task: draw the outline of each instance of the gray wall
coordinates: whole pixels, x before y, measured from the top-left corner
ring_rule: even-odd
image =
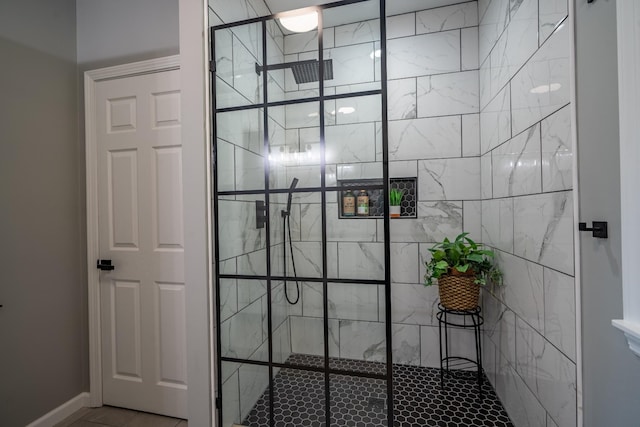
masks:
[[[97,1],[93,0],[31,0],[22,2],[0,2],[0,53],[5,60],[0,71],[2,97],[0,103],[0,138],[2,145],[0,160],[0,237],[0,305],[0,339],[3,347],[0,357],[0,421],[3,426],[23,426],[88,389],[88,348],[87,339],[85,182],[82,71],[107,66],[175,54],[179,52],[178,15],[178,0]]]
[[[179,50],[178,0],[77,0],[77,58],[81,71],[165,56],[178,54]]]
[[[581,234],[582,278],[582,325],[584,420],[585,427],[638,425],[640,417],[640,360],[632,354],[622,333],[611,326],[611,319],[622,318],[623,301],[620,271],[620,217],[618,100],[617,92],[616,21],[615,0],[604,0],[588,5],[582,0],[576,2],[577,52],[577,106],[580,214],[581,222],[602,219],[609,221],[610,237],[606,242],[591,238],[587,233]]]
[[[0,138],[2,150],[0,157],[0,240],[0,304],[5,305],[0,310],[0,425],[11,427],[25,425],[87,389],[86,314],[83,226],[84,207],[81,201],[84,189],[79,183],[79,176],[84,174],[77,132],[78,115],[75,14],[75,0],[33,0],[26,2],[0,2],[0,55],[4,59],[0,71],[2,85],[0,103]]]

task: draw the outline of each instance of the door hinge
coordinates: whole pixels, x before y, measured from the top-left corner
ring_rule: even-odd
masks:
[[[210,60],[209,63],[209,68],[210,72],[215,72],[216,70],[216,62],[214,60]]]
[[[216,409],[221,409],[221,399],[220,397],[216,397],[215,400],[215,405]]]

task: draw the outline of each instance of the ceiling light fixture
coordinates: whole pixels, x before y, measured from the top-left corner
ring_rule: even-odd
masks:
[[[279,20],[282,26],[291,31],[299,33],[306,32],[316,29],[318,25],[318,11],[306,12],[308,13],[286,16],[282,16]]]
[[[344,114],[350,114],[356,111],[354,107],[340,107],[338,110],[339,113]]]
[[[552,83],[548,85],[541,85],[531,89],[529,93],[538,94],[543,94],[556,91],[560,89],[562,85],[558,83]]]

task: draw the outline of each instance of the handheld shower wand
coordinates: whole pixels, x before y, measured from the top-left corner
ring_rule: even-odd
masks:
[[[292,305],[297,304],[300,298],[300,288],[298,283],[291,235],[290,216],[291,212],[292,194],[298,183],[298,179],[294,177],[289,188],[286,210],[281,210],[281,215],[283,219],[283,241],[284,245],[283,252],[283,269],[284,285],[285,297],[288,303]],[[287,259],[286,255],[287,233],[288,229],[289,244],[291,255],[292,266],[296,285],[296,297],[294,301],[289,298],[286,276],[286,271]]]
[[[289,216],[291,207],[293,190],[295,189],[299,180],[298,179],[294,177],[291,183],[288,194],[287,206],[287,210],[282,210],[281,213],[282,217]]]

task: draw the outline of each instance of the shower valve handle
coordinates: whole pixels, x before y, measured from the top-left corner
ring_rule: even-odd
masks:
[[[256,229],[263,229],[267,221],[267,209],[264,201],[260,200],[256,200],[255,203],[256,225]]]

